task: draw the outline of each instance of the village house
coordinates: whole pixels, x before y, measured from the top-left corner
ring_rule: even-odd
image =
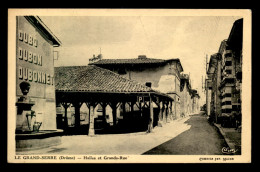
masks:
[[[210,117],[211,107],[211,94],[212,86],[212,82],[211,78],[206,78],[205,81],[206,97],[206,113],[208,117]]]
[[[107,69],[119,74],[121,76],[133,80],[137,81],[137,82],[148,86],[155,90],[162,92],[167,94],[173,98],[173,104],[171,105],[172,109],[172,113],[173,114],[169,115],[169,119],[173,119],[180,118],[181,113],[181,109],[180,105],[181,101],[180,92],[180,74],[183,70],[181,63],[179,59],[171,59],[165,60],[159,59],[149,58],[144,55],[139,55],[138,58],[130,59],[102,59],[101,55],[96,56],[98,57],[93,56],[93,58],[89,60],[89,65],[93,65]],[[166,108],[170,105],[164,103]]]
[[[224,126],[237,127],[238,124],[241,124],[241,99],[242,67],[242,53],[243,23],[243,19],[238,19],[240,20],[235,21],[232,28],[229,36],[226,42],[226,47],[222,55],[222,65],[221,82],[219,88],[221,92],[222,96],[222,125]]]
[[[223,126],[236,127],[241,124],[241,100],[242,68],[242,37],[243,19],[238,19],[240,20],[235,21],[232,28],[228,39],[222,41],[220,45],[218,53],[212,55],[210,59],[209,66],[207,72],[208,79],[207,80],[206,94],[207,114],[211,117],[214,122],[219,123]]]
[[[193,89],[192,92],[191,96],[192,102],[192,112],[193,114],[198,113],[199,113],[200,109],[199,102],[200,97],[198,93],[196,92],[198,91]]]
[[[219,119],[221,116],[221,95],[219,90],[219,86],[221,81],[221,57],[219,53],[218,53],[211,55],[209,63],[209,65],[207,73],[208,77],[211,81],[211,86],[209,89],[211,90],[210,113],[210,117],[217,123],[219,123]],[[225,43],[223,41],[221,45]]]
[[[200,105],[199,101],[200,97],[196,90],[192,89],[190,82],[190,78],[188,74],[181,74],[181,112],[182,116],[188,116],[195,113],[199,113],[200,109]]]
[[[187,74],[181,74],[181,83],[180,87],[181,95],[181,116],[186,116],[190,114],[191,114],[192,110],[190,109],[192,109],[190,92],[191,88],[189,79],[189,75]]]

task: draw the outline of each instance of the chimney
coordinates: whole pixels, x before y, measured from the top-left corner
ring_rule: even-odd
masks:
[[[152,83],[150,82],[146,82],[145,86],[146,84],[146,86],[151,88]]]
[[[100,54],[97,56],[96,57],[94,53],[93,55],[93,56],[94,57],[89,59],[89,64],[96,62],[102,59],[102,54]]]
[[[140,55],[139,54],[138,59],[146,59],[147,58],[146,55]]]
[[[100,54],[97,56],[99,60],[101,60],[103,56],[101,55],[103,54]]]

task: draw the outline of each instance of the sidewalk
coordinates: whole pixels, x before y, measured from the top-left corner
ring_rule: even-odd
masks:
[[[190,117],[183,118],[168,122],[163,125],[163,127],[155,127],[151,133],[142,132],[125,134],[108,134],[91,136],[83,135],[66,136],[62,136],[61,141],[61,145],[55,146],[50,147],[45,149],[17,152],[17,154],[65,154],[70,155],[68,154],[78,155],[82,154],[89,155],[99,155],[110,154],[114,155],[118,154],[139,155],[167,141],[174,138],[185,131],[191,128],[191,126],[185,123]]]
[[[214,123],[215,126],[217,127],[224,138],[230,149],[230,150],[234,150],[237,152],[233,153],[230,154],[239,155],[241,154],[241,132],[239,132],[233,128],[229,128],[221,127],[221,125],[219,124]]]

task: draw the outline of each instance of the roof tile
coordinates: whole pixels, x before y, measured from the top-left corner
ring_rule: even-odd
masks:
[[[135,81],[127,79],[111,71],[92,65],[94,66],[79,66],[59,67],[55,67],[55,87],[56,91],[77,91],[98,92],[152,92],[156,92],[150,88]]]
[[[164,63],[167,61],[160,59],[146,58],[142,59],[137,58],[133,59],[103,59],[93,63],[90,63],[96,65],[107,64],[143,64],[160,63]]]

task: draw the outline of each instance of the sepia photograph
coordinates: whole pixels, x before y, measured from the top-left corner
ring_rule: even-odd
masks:
[[[8,9],[8,162],[15,163],[251,163],[251,17],[251,11],[243,9],[97,9]]]

